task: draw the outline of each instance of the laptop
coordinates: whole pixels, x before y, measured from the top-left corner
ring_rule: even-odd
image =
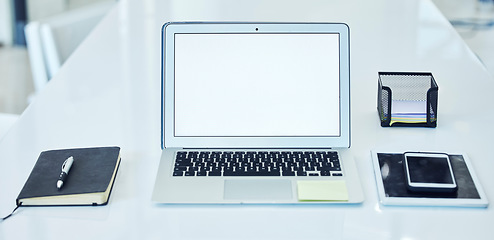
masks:
[[[350,107],[349,28],[345,23],[234,23],[202,22],[169,22],[162,27],[162,154],[151,200],[158,203],[185,204],[233,204],[244,203],[265,204],[360,203],[364,198],[355,163],[349,151],[350,143]]]

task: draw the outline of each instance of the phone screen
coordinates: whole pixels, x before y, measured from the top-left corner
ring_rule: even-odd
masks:
[[[437,157],[427,157],[409,156],[406,158],[408,166],[410,182],[423,183],[454,184],[453,177],[450,171],[448,160],[447,158]]]

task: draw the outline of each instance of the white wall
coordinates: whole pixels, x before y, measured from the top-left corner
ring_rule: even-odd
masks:
[[[11,45],[13,41],[12,25],[12,21],[11,0],[0,0],[0,43],[2,43],[6,45]]]
[[[62,12],[66,11],[87,5],[97,2],[106,1],[104,0],[27,0],[27,5],[28,17],[29,21],[34,21],[62,13]],[[1,2],[6,0],[0,0]]]
[[[63,0],[28,0],[26,1],[27,5],[27,9],[28,21],[34,21],[63,12],[66,8],[67,2],[69,1]]]

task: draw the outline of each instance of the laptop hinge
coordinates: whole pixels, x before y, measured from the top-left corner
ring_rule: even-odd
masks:
[[[267,149],[265,150],[274,149],[334,149],[330,147],[272,147],[266,148],[260,147],[254,148],[256,147],[249,148],[237,147],[231,148],[233,147],[218,148],[220,147],[210,147],[212,148],[202,147],[194,148],[190,147],[192,148],[177,148],[180,149],[186,150],[191,149],[205,149],[209,150],[214,149],[252,149]]]

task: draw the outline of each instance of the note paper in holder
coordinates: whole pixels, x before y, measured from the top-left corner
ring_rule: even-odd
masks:
[[[437,127],[437,110],[438,86],[431,73],[392,72],[379,72],[378,87],[378,111],[382,127],[398,126],[407,127]]]

